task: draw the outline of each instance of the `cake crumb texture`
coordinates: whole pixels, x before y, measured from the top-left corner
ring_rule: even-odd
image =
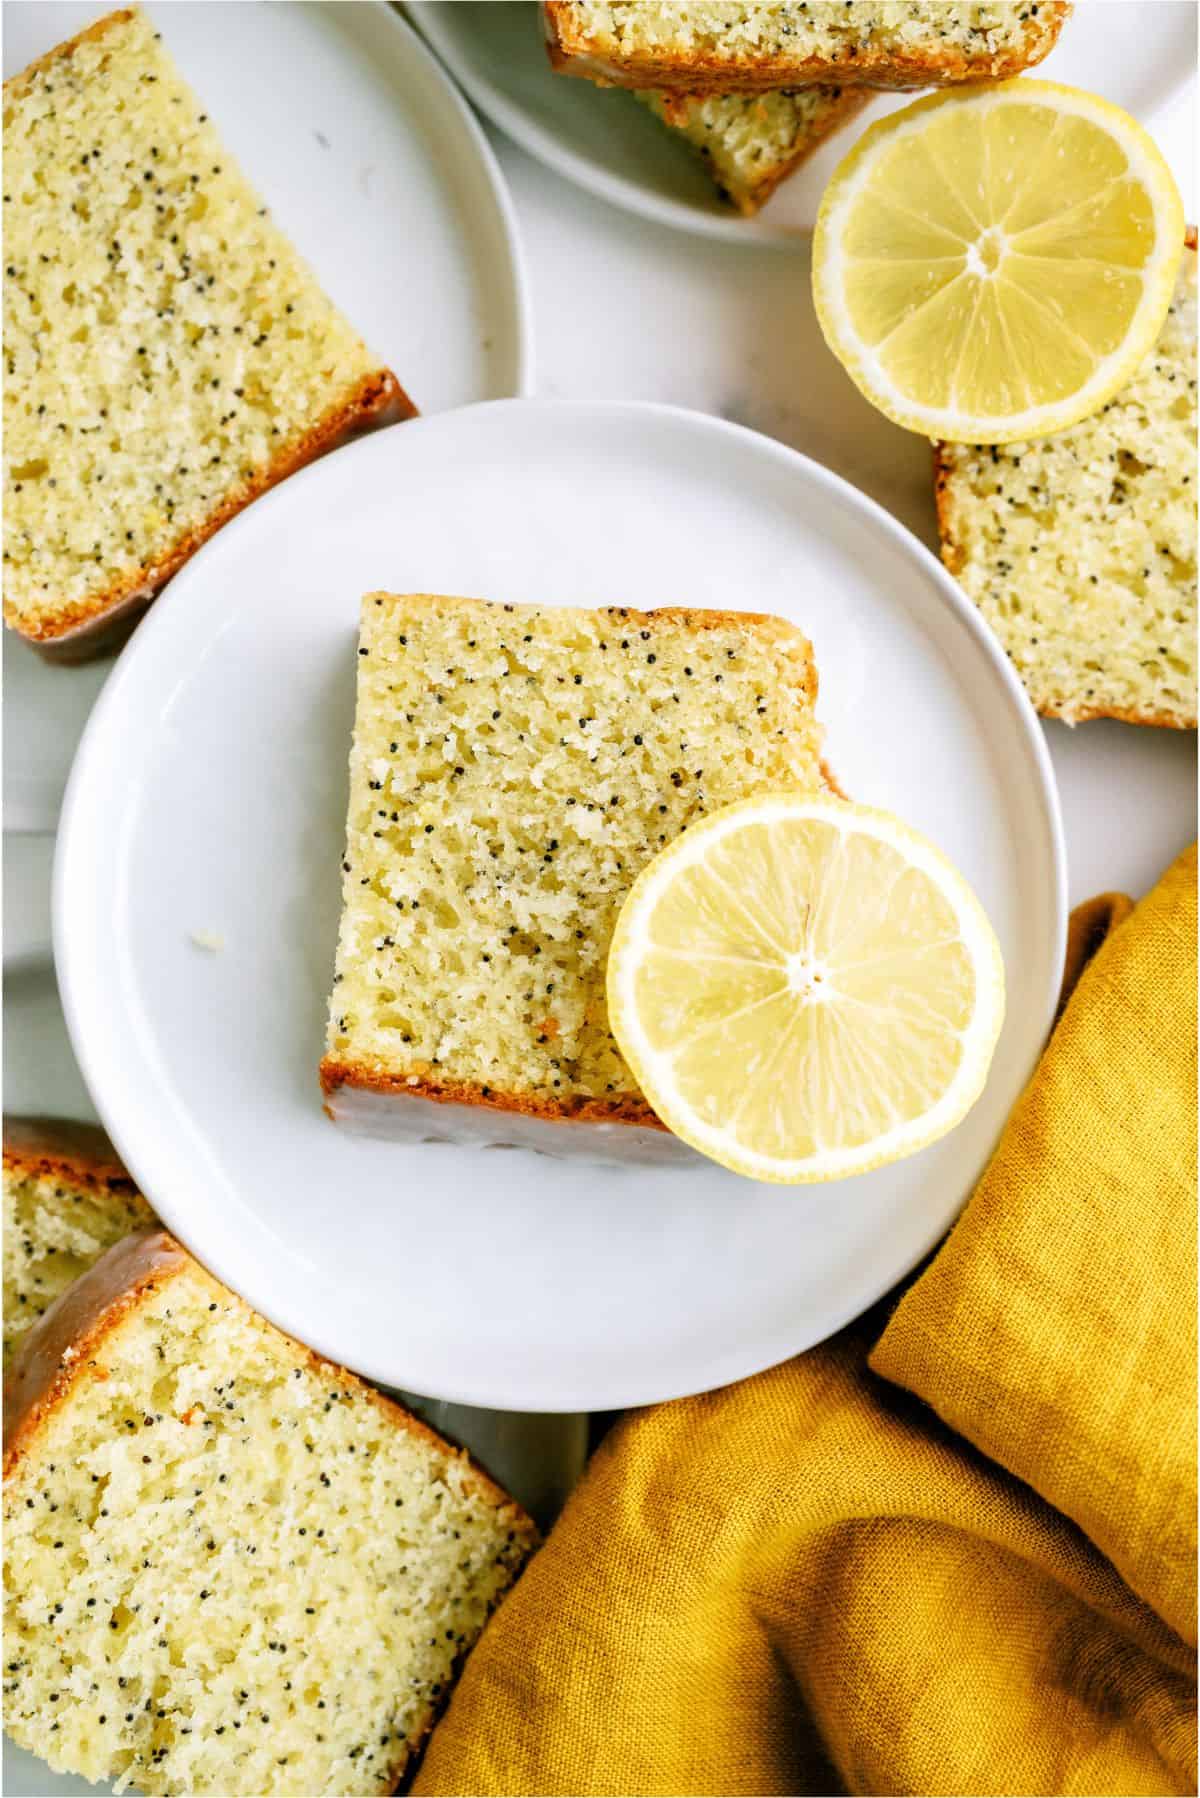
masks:
[[[565,72],[628,86],[665,86],[711,92],[774,89],[833,81],[879,87],[907,87],[1008,78],[1040,61],[1054,45],[1070,7],[1066,2],[965,4],[952,0],[798,0],[794,3],[752,4],[733,0],[546,0],[543,13],[552,62]]]
[[[705,813],[757,791],[823,786],[812,652],[802,633],[778,618],[711,611],[547,608],[375,593],[363,601],[342,915],[323,1076],[327,1091],[344,1081],[564,1116],[654,1121],[610,1032],[605,1001],[606,958],[617,913],[635,877],[658,850]]]
[[[144,597],[224,518],[344,429],[384,408],[412,411],[399,386],[323,292],[237,168],[200,101],[187,89],[148,18],[135,11],[114,13],[6,84],[4,109],[5,481],[4,605],[7,622],[35,641],[50,642],[93,622],[121,602]]]
[[[943,559],[1002,641],[1039,712],[1073,722],[1107,715],[1147,724],[1194,728],[1197,720],[1196,483],[1197,378],[1196,239],[1190,234],[1176,293],[1158,342],[1131,382],[1093,417],[1047,439],[998,447],[938,444],[935,459]]]
[[[25,1120],[6,1120],[3,1156],[3,1363],[6,1374],[18,1342],[67,1286],[91,1267],[110,1246],[132,1232],[154,1227],[156,1216],[101,1138],[101,1134],[48,1120],[35,1132],[24,1129]]]
[[[51,1400],[8,1429],[5,1498],[5,1728],[59,1771],[156,1794],[347,1795],[392,1792],[445,1696],[456,1668],[535,1539],[531,1523],[468,1459],[348,1374],[317,1360],[251,1312],[162,1234],[126,1240],[67,1297],[78,1304],[87,1282],[103,1281],[115,1259],[146,1251],[143,1274],[114,1291],[68,1349]],[[56,1320],[52,1312],[26,1342],[17,1369]]]
[[[666,90],[641,90],[636,96],[666,124],[699,150],[720,190],[747,216],[756,212],[780,185],[826,138],[859,112],[871,96],[864,90],[813,87],[798,90],[749,94],[710,95],[677,93]]]

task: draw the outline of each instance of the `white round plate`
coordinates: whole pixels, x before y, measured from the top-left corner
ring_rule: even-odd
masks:
[[[783,445],[708,416],[645,405],[565,405],[522,400],[471,408],[368,438],[293,478],[232,522],[190,563],[124,654],[95,708],[67,789],[54,876],[54,945],[68,1026],[92,1098],[130,1168],[165,1219],[212,1269],[286,1330],[379,1381],[462,1402],[525,1410],[602,1410],[718,1386],[818,1342],[889,1288],[944,1232],[974,1183],[1041,1049],[1056,997],[1063,957],[1064,873],[1056,795],[1041,732],[1007,661],[956,586],[917,541],[859,492]],[[523,1152],[388,1144],[347,1135],[324,1116],[316,1083],[337,927],[359,596],[378,587],[579,606],[680,604],[777,612],[805,627],[815,646],[831,764],[851,795],[897,812],[933,837],[970,879],[996,926],[1009,974],[1008,1018],[986,1094],[959,1130],[920,1156],[841,1185],[800,1191],[750,1183],[699,1159],[686,1169],[607,1168]]]
[[[911,95],[881,96],[818,150],[751,221],[740,217],[720,198],[693,149],[626,92],[555,74],[546,57],[538,6],[530,0],[409,0],[406,11],[475,103],[518,144],[552,168],[602,198],[655,221],[726,240],[794,246],[806,243],[822,191],[837,164],[870,121],[909,102]],[[1170,100],[1195,71],[1195,8],[1170,0],[1092,0],[1077,7],[1058,44],[1036,73],[1100,92],[1143,119]]]
[[[491,149],[473,115],[422,42],[390,7],[381,3],[280,5],[245,1],[216,9],[205,0],[174,0],[148,7],[187,80],[204,97],[226,142],[329,292],[398,375],[423,414],[529,391],[532,379],[531,339],[522,263],[511,206]],[[51,668],[12,633],[6,633],[4,679],[4,820],[7,830],[53,830],[74,749],[112,658],[78,669]],[[68,0],[26,0],[4,11],[4,74],[9,76],[101,14],[104,6]]]

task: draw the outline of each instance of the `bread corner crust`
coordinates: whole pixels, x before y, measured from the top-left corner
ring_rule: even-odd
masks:
[[[99,1186],[133,1196],[139,1192],[105,1133],[99,1125],[45,1116],[5,1116],[3,1120],[3,1168],[26,1176],[59,1175],[89,1186]]]
[[[191,1261],[175,1239],[161,1231],[135,1233],[121,1240],[60,1295],[22,1339],[4,1386],[4,1439],[3,1476],[6,1483],[20,1467],[46,1418],[64,1403],[76,1383],[95,1367],[95,1356],[103,1340],[136,1305],[142,1293],[181,1273]]]
[[[936,56],[882,50],[852,60],[832,61],[811,57],[792,63],[783,58],[749,57],[736,63],[710,56],[649,56],[635,63],[597,54],[572,28],[570,0],[544,0],[542,11],[549,59],[557,72],[590,80],[599,85],[638,88],[655,87],[706,95],[770,91],[778,88],[829,85],[897,90],[1007,80],[1040,63],[1052,50],[1072,9],[1072,0],[1044,0],[1045,30],[1030,50],[1012,49],[984,60],[949,51]]]
[[[931,444],[936,514],[941,559],[949,572],[956,576],[960,573],[964,560],[964,551],[956,536],[952,494],[950,490],[951,472],[946,443],[935,439]]]
[[[1139,726],[1181,730],[1196,730],[1198,718],[1194,715],[1184,717],[1172,714],[1140,712],[1134,709],[1100,705],[1083,708],[1069,708],[1055,701],[1030,694],[1031,699],[1039,716],[1066,723],[1070,726],[1107,719]]]
[[[322,1059],[319,1070],[322,1091],[327,1100],[344,1086],[400,1099],[417,1098],[448,1105],[465,1105],[506,1114],[516,1114],[552,1123],[615,1123],[652,1128],[669,1134],[666,1126],[639,1095],[629,1094],[603,1099],[583,1098],[573,1101],[556,1101],[539,1094],[507,1092],[475,1082],[441,1079],[425,1067],[416,1065],[408,1075],[390,1073],[366,1063],[347,1061],[329,1054]]]
[[[182,535],[160,560],[131,571],[103,591],[62,606],[33,625],[22,621],[15,607],[5,606],[6,623],[47,660],[64,665],[83,663],[120,646],[157,593],[209,537],[255,499],[289,475],[361,432],[416,417],[417,409],[391,370],[381,369],[363,377],[348,394],[254,477],[242,483],[200,524]],[[123,15],[114,14],[91,29],[96,30]]]
[[[131,22],[136,15],[136,8],[122,8],[102,16],[68,39],[50,49],[3,83],[3,91],[6,99],[15,98],[34,77],[58,61],[72,55],[81,44],[100,38],[116,26]]]

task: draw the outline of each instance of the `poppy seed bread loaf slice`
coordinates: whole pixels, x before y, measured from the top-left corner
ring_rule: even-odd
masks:
[[[1065,0],[961,5],[957,0],[802,0],[798,3],[751,4],[746,0],[544,0],[543,17],[550,59],[557,70],[607,84],[638,88],[669,88],[695,93],[751,92],[830,84],[902,89],[1008,79],[1042,60],[1053,47],[1071,7]]]
[[[150,21],[138,11],[108,15],[6,84],[4,126],[5,352],[4,434],[5,474],[4,608],[8,624],[57,659],[79,659],[106,646],[205,538],[268,486],[359,427],[412,413],[399,384],[330,301],[227,153],[201,102],[184,85]]]
[[[322,1081],[331,1115],[378,1135],[499,1142],[656,1160],[690,1155],[647,1106],[610,1032],[605,999],[606,960],[616,915],[637,874],[659,849],[706,812],[755,792],[823,785],[812,649],[800,631],[777,617],[698,610],[598,610],[505,605],[424,595],[371,594],[363,601],[341,921]]]
[[[867,90],[814,87],[785,92],[719,95],[687,94],[661,90],[641,91],[636,97],[651,108],[665,124],[698,149],[719,189],[745,216],[756,214],[776,190],[827,138],[857,114],[872,96]]]
[[[163,1795],[305,1795],[309,1798],[392,1792],[430,1726],[457,1669],[536,1538],[532,1523],[471,1461],[387,1399],[285,1337],[204,1272],[166,1233],[127,1237],[76,1282],[23,1341],[5,1394],[5,1727],[15,1740],[63,1771]]]
[[[94,1264],[105,1251],[128,1234],[152,1228],[158,1222],[116,1156],[107,1137],[98,1127],[64,1120],[5,1117],[3,1127],[3,1356],[6,1375],[17,1343],[67,1286]]]
[[[944,561],[997,634],[1040,713],[1072,722],[1108,716],[1135,723],[1190,728],[1197,723],[1197,576],[1196,459],[1197,391],[1196,235],[1190,233],[1175,295],[1158,342],[1129,384],[1096,414],[1064,432],[1033,442],[998,447],[940,443],[935,450],[937,503]]]

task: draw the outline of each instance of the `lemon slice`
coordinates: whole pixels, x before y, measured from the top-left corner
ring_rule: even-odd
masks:
[[[1004,1017],[1004,981],[999,947],[984,912],[964,880],[932,845],[892,816],[821,795],[786,794],[741,801],[695,824],[657,856],[638,877],[619,915],[608,963],[608,1007],[616,1039],[652,1108],[675,1133],[715,1161],[758,1180],[797,1183],[845,1177],[912,1153],[951,1129],[978,1098]]]
[[[1050,435],[1097,411],[1131,376],[1156,339],[1168,310],[1184,240],[1184,211],[1170,170],[1145,130],[1124,111],[1084,91],[1023,78],[1000,85],[935,93],[874,124],[837,169],[821,202],[813,248],[814,299],[826,341],[868,399],[901,426],[935,437],[980,444]]]

